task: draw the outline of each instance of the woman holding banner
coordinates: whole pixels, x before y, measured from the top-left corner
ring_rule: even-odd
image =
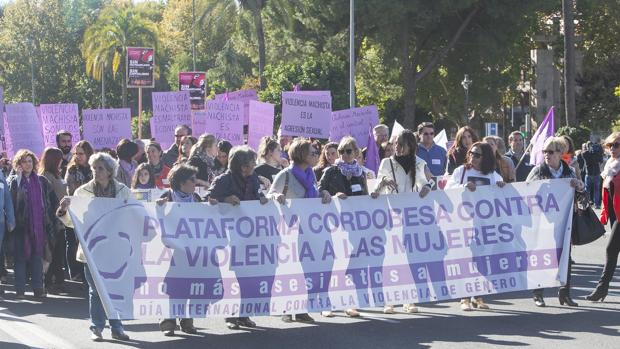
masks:
[[[331,197],[328,191],[319,192],[316,188],[316,182],[312,168],[317,162],[319,151],[312,146],[311,142],[307,139],[301,138],[296,138],[289,147],[289,158],[292,163],[292,165],[279,172],[274,178],[267,197],[275,200],[281,204],[285,204],[286,199],[307,198],[316,198],[321,197],[323,203],[327,203],[331,202]],[[314,323],[314,319],[306,313],[295,315],[295,321],[307,323]],[[332,270],[333,261],[327,261],[328,265],[319,265],[304,263],[302,267],[309,267],[320,268],[319,270]],[[292,322],[294,317],[290,314],[282,315],[282,321],[287,322]],[[279,144],[274,140],[276,147],[272,148],[272,153],[279,158]],[[330,311],[326,311],[322,314],[329,317],[333,316]],[[327,292],[327,290],[319,290],[319,292]],[[300,233],[300,239],[304,237]],[[329,279],[328,275],[325,279]]]
[[[93,179],[76,190],[73,196],[92,198],[100,197],[107,198],[130,199],[132,196],[130,189],[125,185],[115,179],[119,165],[110,155],[100,152],[91,156],[88,163],[91,167],[93,174]],[[92,333],[91,340],[98,342],[103,340],[102,333],[107,318],[101,301],[83,251],[80,245],[77,252],[77,260],[84,264],[84,274],[89,287],[89,308],[91,324],[90,329]],[[61,202],[56,214],[67,227],[73,227],[73,223],[67,211],[70,204],[70,197],[65,197]],[[113,339],[125,341],[129,340],[129,336],[125,334],[121,320],[115,319],[108,319],[110,325]]]
[[[254,171],[256,164],[257,155],[252,149],[247,146],[236,146],[231,149],[229,157],[229,165],[227,171],[214,179],[209,188],[206,197],[210,204],[215,204],[222,202],[230,204],[234,206],[238,205],[243,201],[260,200],[260,204],[265,204],[269,201],[260,190],[260,185],[258,176]],[[246,277],[243,267],[235,271],[239,285],[241,297],[241,307],[243,308],[253,291],[252,284],[246,284]],[[237,329],[241,326],[253,328],[256,327],[256,323],[246,316],[244,317],[230,317],[225,319],[228,329]],[[233,239],[235,234],[231,234],[230,244],[236,243]]]
[[[583,192],[585,188],[584,184],[577,176],[573,168],[568,164],[562,160],[562,156],[568,151],[568,145],[566,140],[561,137],[550,137],[545,141],[543,146],[544,162],[538,165],[532,169],[526,180],[528,182],[546,179],[571,178],[570,185],[578,192]],[[559,301],[561,305],[567,304],[569,306],[579,306],[570,297],[571,263],[568,263],[568,274],[566,284],[559,289]],[[543,298],[543,289],[535,289],[533,292],[533,298],[536,306],[543,307],[546,305]]]
[[[458,188],[463,187],[468,189],[469,191],[474,192],[477,186],[484,185],[496,185],[501,188],[504,187],[505,183],[500,175],[495,171],[496,159],[492,148],[488,143],[482,142],[477,142],[472,144],[467,153],[465,164],[460,166],[455,169],[446,184],[446,188]],[[480,309],[489,309],[489,307],[484,301],[482,297],[473,297],[473,305],[469,298],[461,298],[460,305],[462,311],[471,311],[474,307]],[[478,251],[472,250],[472,255]],[[472,249],[476,247],[472,243]]]
[[[158,143],[153,141],[148,144],[147,150],[147,162],[151,170],[154,179],[154,183],[157,188],[161,189],[168,185],[163,183],[166,181],[167,183],[167,178],[170,168],[164,164],[162,160],[163,152],[161,145]]]
[[[608,147],[611,155],[607,161],[601,174],[603,181],[603,209],[600,222],[605,223],[609,222],[611,226],[611,232],[609,241],[606,250],[606,260],[604,269],[599,282],[596,288],[586,299],[592,301],[603,301],[607,295],[610,281],[612,280],[617,264],[618,258],[620,251],[620,226],[617,221],[620,216],[620,132],[615,132],[607,137],[604,144]]]
[[[26,280],[30,277],[35,298],[46,297],[43,282],[43,261],[51,256],[48,243],[58,227],[54,211],[58,204],[56,196],[49,182],[45,177],[37,175],[38,160],[33,152],[22,148],[15,155],[13,162],[14,174],[9,177],[8,184],[15,210],[16,227],[11,235],[12,239],[13,254],[15,262],[15,287],[18,299],[24,299]]]
[[[447,164],[447,174],[451,175],[456,168],[464,164],[467,157],[469,148],[471,147],[473,143],[478,142],[479,139],[473,128],[465,126],[460,128],[457,132],[454,143],[451,148],[447,152],[448,161]]]
[[[425,162],[416,156],[417,143],[414,133],[410,130],[404,130],[397,136],[395,155],[382,160],[378,172],[378,181],[376,187],[370,195],[374,198],[378,197],[380,193],[386,194],[395,193],[402,193],[419,192],[420,197],[423,198],[430,192],[431,186],[425,174]],[[417,313],[418,309],[414,303],[403,304],[403,310],[407,313]],[[384,314],[395,314],[394,305],[386,305],[384,308]]]
[[[184,164],[173,166],[168,177],[171,188],[165,192],[157,202],[158,205],[162,205],[167,202],[184,202],[189,203],[202,201],[199,195],[195,193],[196,185],[196,177],[198,170],[194,167]],[[174,332],[176,328],[176,319],[173,318],[169,319],[165,319],[160,322],[160,329],[164,332],[165,336],[174,336]],[[197,334],[198,332],[193,323],[193,318],[183,318],[179,320],[182,332],[190,334]]]
[[[339,159],[335,160],[335,165],[326,169],[319,183],[319,192],[327,191],[330,195],[338,197],[340,199],[345,199],[350,196],[355,196],[368,195],[367,181],[362,168],[355,159],[359,149],[356,141],[353,137],[347,136],[342,138],[338,146]],[[351,317],[359,317],[360,313],[355,309],[352,308],[345,310],[345,314]],[[356,262],[351,261],[349,267],[352,268],[351,264]]]

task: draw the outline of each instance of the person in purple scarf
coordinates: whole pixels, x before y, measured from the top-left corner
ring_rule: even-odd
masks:
[[[33,289],[34,297],[39,298],[45,297],[45,292],[43,284],[43,263],[46,256],[51,257],[48,243],[59,227],[58,221],[55,216],[55,210],[58,205],[58,200],[51,187],[50,183],[45,177],[37,175],[38,160],[34,153],[25,149],[21,149],[16,154],[13,161],[14,173],[8,178],[8,183],[15,209],[16,227],[11,236],[15,265],[15,279],[16,297],[22,300],[25,296],[25,285],[29,274],[31,278],[30,283]]]

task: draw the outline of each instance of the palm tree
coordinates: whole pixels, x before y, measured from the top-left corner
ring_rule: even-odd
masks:
[[[111,4],[102,9],[98,19],[85,31],[82,47],[82,55],[86,61],[86,73],[98,81],[104,78],[105,68],[111,68],[112,75],[116,76],[121,66],[123,67],[122,76],[122,99],[123,107],[127,107],[127,87],[126,80],[127,76],[126,63],[127,47],[138,46],[157,47],[157,31],[154,24],[148,19],[135,7],[131,1],[119,1]]]

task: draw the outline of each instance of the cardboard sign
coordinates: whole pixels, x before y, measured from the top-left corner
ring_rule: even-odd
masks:
[[[41,104],[39,107],[39,116],[41,120],[41,124],[43,133],[44,141],[46,147],[56,147],[56,135],[59,130],[66,130],[72,134],[72,139],[74,143],[78,142],[81,138],[79,125],[78,110],[78,105],[74,103],[68,104]]]
[[[120,109],[87,109],[83,110],[83,127],[84,139],[90,142],[94,149],[98,149],[109,148],[114,149],[122,138],[132,139],[131,128],[131,113],[129,108],[122,108]]]
[[[206,128],[204,132],[214,134],[218,140],[228,140],[233,145],[241,145],[244,143],[243,130],[243,113],[244,107],[243,102],[235,101],[223,101],[211,100],[207,102]]]
[[[269,136],[273,135],[274,113],[274,106],[273,104],[256,101],[250,101],[249,112],[248,145],[257,151],[260,140],[263,136]]]
[[[319,138],[328,139],[330,135],[332,106],[331,96],[323,94],[309,94],[305,92],[282,92],[282,114],[281,131],[282,135],[299,136],[311,138]]]
[[[189,91],[177,91],[173,92],[152,92],[153,110],[153,116],[150,121],[151,131],[151,135],[160,143],[163,148],[167,148],[174,143],[174,130],[177,125],[191,125],[191,111]]]

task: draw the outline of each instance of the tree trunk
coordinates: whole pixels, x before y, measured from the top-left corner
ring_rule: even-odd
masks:
[[[121,59],[121,63],[123,67],[122,87],[122,104],[123,108],[126,108],[128,104],[127,81],[127,64],[123,62],[125,61],[127,55],[125,50],[125,53]]]
[[[253,9],[253,16],[256,32],[258,44],[259,60],[259,75],[260,89],[262,90],[266,88],[266,82],[264,76],[264,70],[266,58],[265,38],[263,25],[261,13],[261,4],[257,8]]]
[[[574,5],[573,0],[562,0],[562,7],[564,23],[564,82],[565,104],[566,122],[568,126],[576,126],[577,120],[576,121],[575,90],[575,64],[574,41],[574,13],[573,15]]]
[[[402,68],[401,72],[404,88],[404,113],[403,126],[408,129],[414,129],[415,125],[416,91],[416,87],[417,83],[415,77],[416,73],[414,69],[413,63],[409,55],[409,34],[407,31],[403,31],[401,38],[401,54]]]

